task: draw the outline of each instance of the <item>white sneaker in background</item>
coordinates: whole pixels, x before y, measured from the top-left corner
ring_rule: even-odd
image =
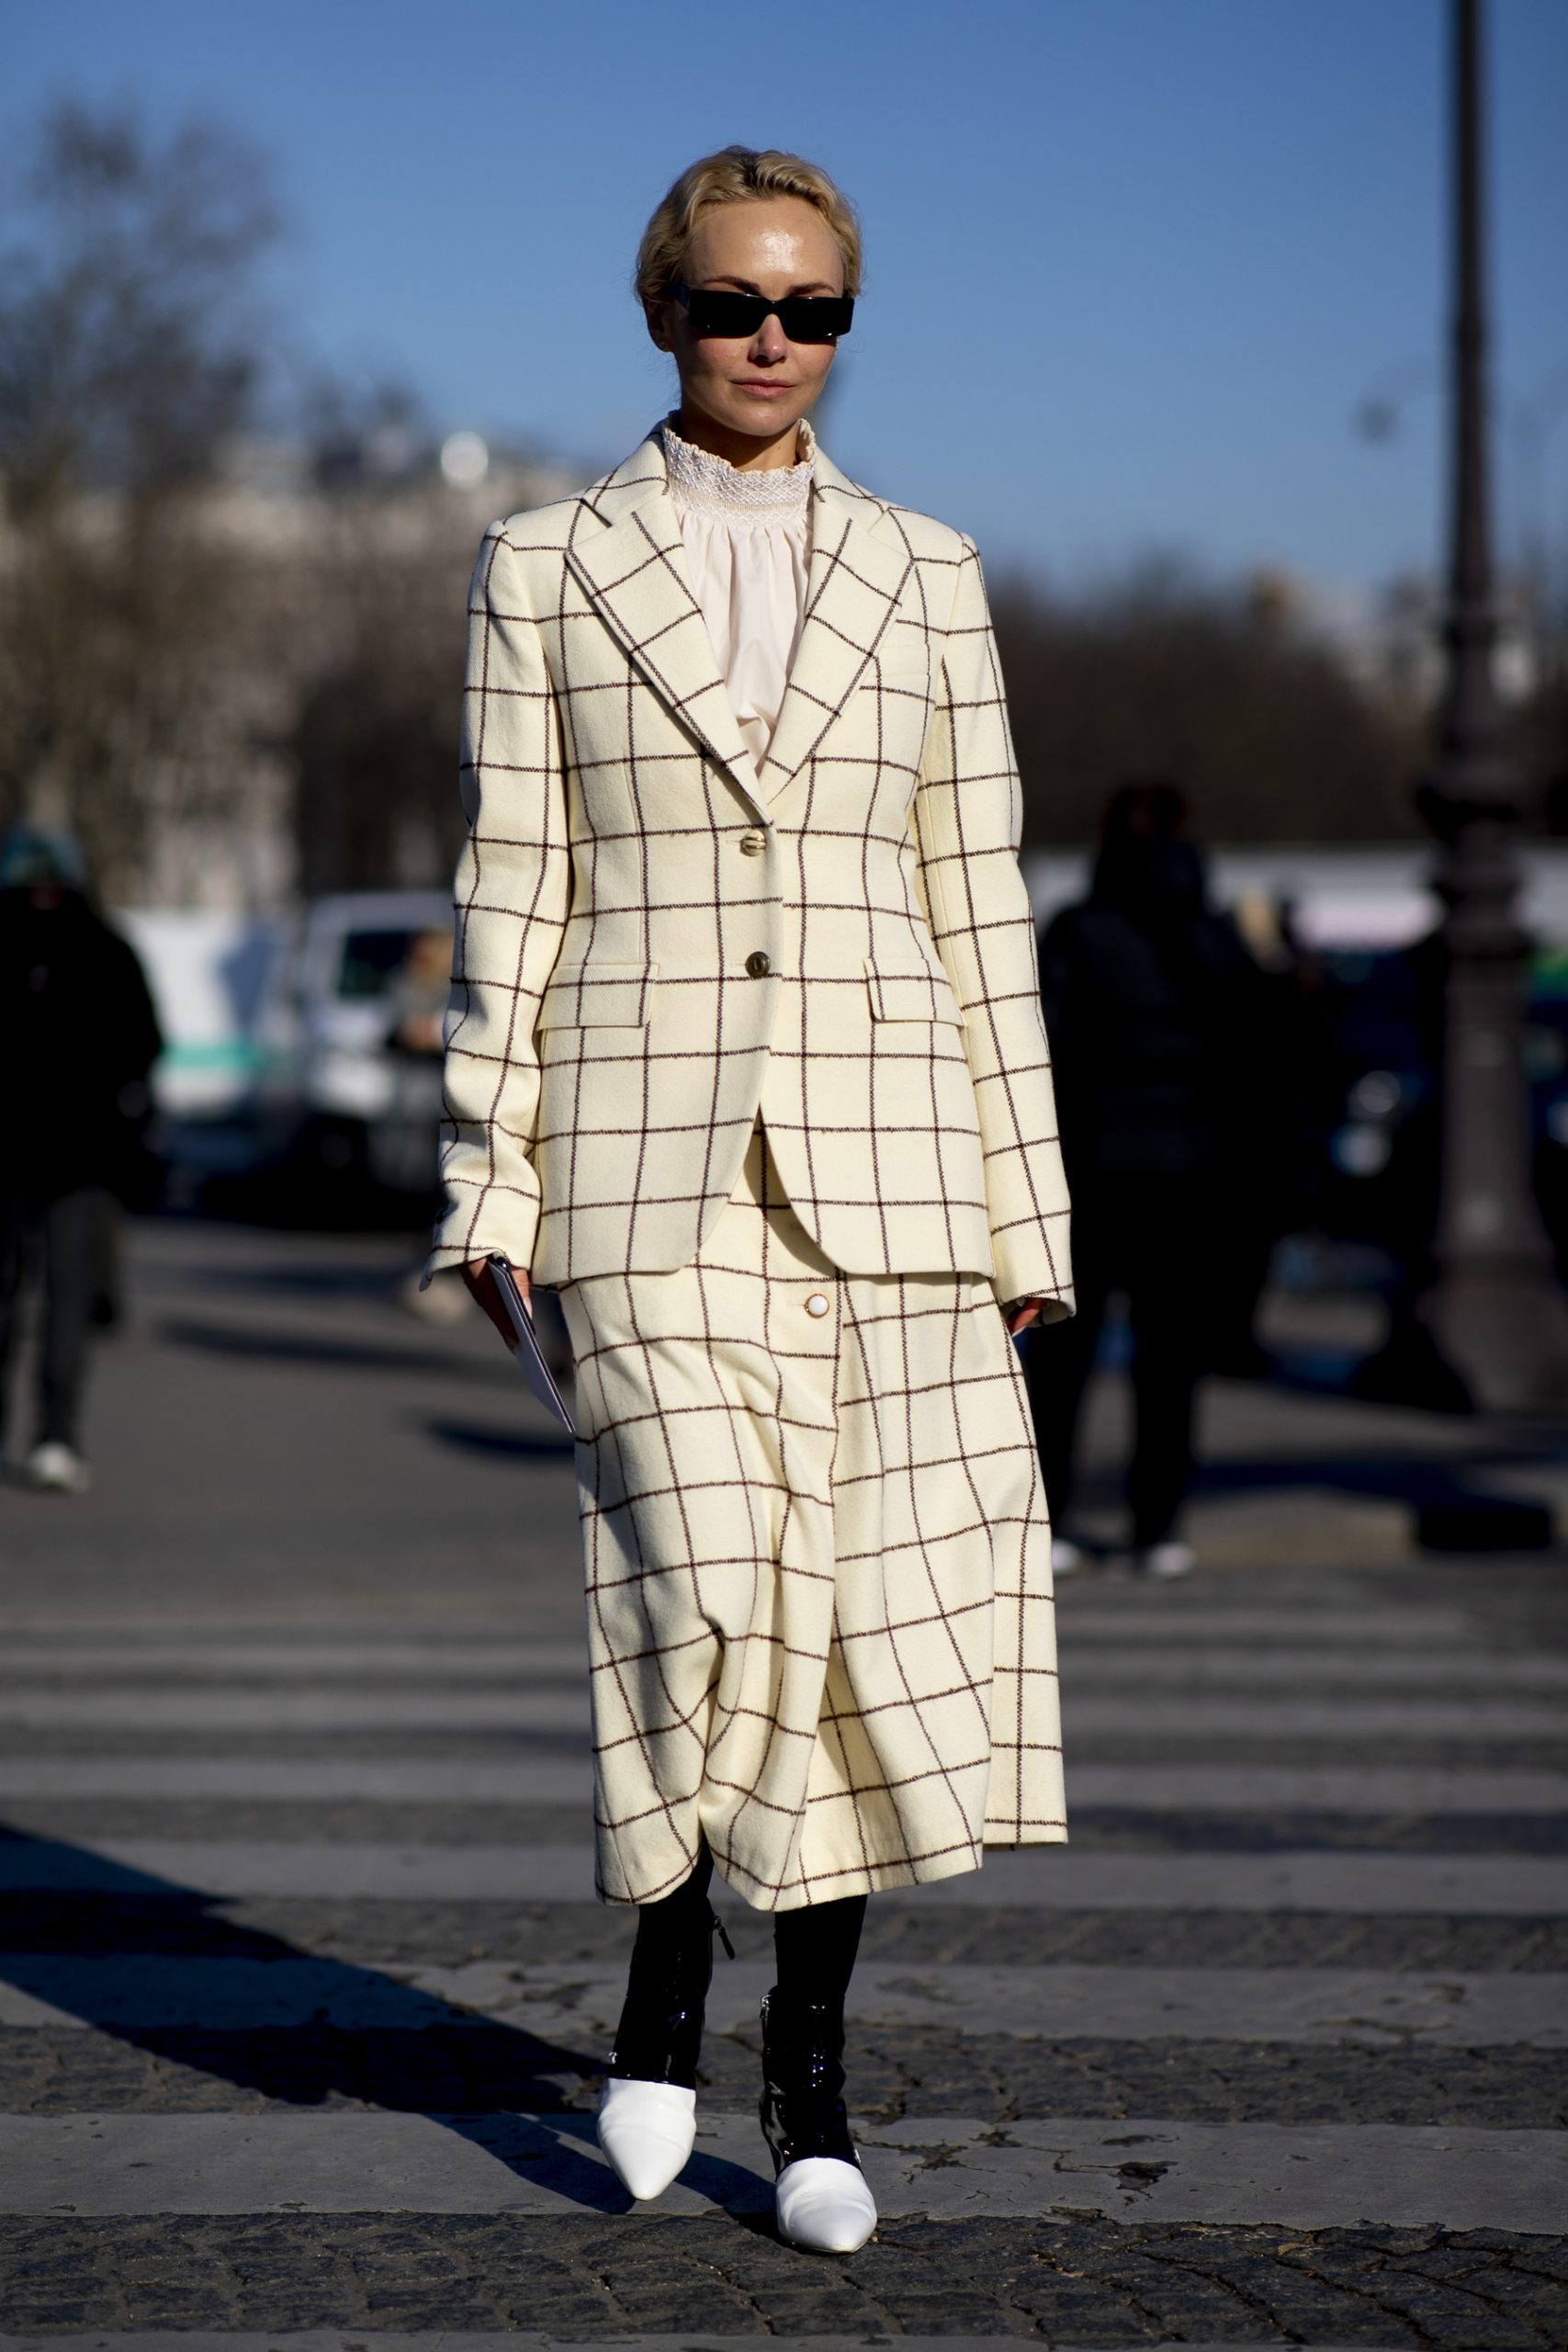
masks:
[[[1131,1555],[1130,1565],[1134,1575],[1159,1580],[1172,1580],[1190,1574],[1196,1564],[1195,1553],[1190,1545],[1179,1540],[1168,1541],[1135,1550]]]
[[[1086,1565],[1085,1556],[1080,1547],[1069,1540],[1058,1535],[1052,1538],[1052,1567],[1054,1579],[1061,1579],[1080,1572]]]
[[[80,1494],[91,1486],[91,1472],[85,1462],[71,1446],[52,1442],[38,1445],[28,1458],[25,1470],[28,1480],[37,1489]]]
[[[422,1291],[420,1270],[416,1269],[400,1284],[399,1295],[401,1305],[417,1318],[438,1328],[451,1327],[468,1320],[473,1309],[473,1303],[459,1272],[442,1272]]]

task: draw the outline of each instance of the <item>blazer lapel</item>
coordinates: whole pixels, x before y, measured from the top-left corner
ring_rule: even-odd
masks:
[[[770,803],[783,792],[814,753],[823,735],[845,706],[891,619],[914,559],[883,510],[819,455],[804,619],[776,728],[758,780],[763,796]]]
[[[718,670],[705,620],[689,584],[678,517],[668,492],[663,457],[657,439],[652,436],[589,498],[588,505],[608,527],[575,534],[567,554],[573,571],[633,662],[677,717],[729,773],[761,815],[756,774]]]

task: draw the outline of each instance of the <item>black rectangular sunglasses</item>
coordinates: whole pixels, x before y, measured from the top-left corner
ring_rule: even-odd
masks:
[[[668,290],[686,310],[694,334],[737,339],[752,337],[770,314],[776,316],[786,339],[795,344],[827,344],[850,332],[854,306],[853,297],[787,297],[774,302],[761,295],[724,289],[695,288],[675,282]]]

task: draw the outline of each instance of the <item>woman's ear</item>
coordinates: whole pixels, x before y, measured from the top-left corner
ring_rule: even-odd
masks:
[[[645,319],[650,338],[660,350],[669,353],[672,348],[665,315],[668,305],[667,297],[644,301]]]

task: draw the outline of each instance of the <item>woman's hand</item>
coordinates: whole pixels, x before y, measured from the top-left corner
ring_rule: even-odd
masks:
[[[1044,1298],[1038,1296],[1016,1302],[1006,1312],[1007,1328],[1010,1335],[1016,1336],[1035,1322],[1041,1314],[1044,1302]]]
[[[471,1295],[480,1306],[512,1352],[518,1340],[490,1268],[488,1259],[479,1258],[465,1263],[462,1269],[463,1279]],[[525,1305],[530,1299],[530,1278],[525,1270],[513,1268],[513,1278]]]

